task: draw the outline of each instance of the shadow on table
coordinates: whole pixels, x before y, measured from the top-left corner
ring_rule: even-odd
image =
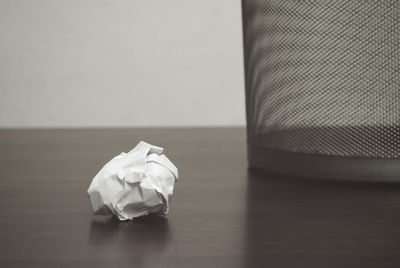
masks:
[[[269,174],[256,170],[248,170],[248,180],[246,222],[246,254],[245,261],[246,267],[389,267],[399,267],[400,261],[400,185],[370,184],[314,180],[284,177]]]
[[[165,246],[169,240],[171,235],[169,226],[168,219],[162,216],[152,215],[148,215],[129,221],[119,221],[116,217],[112,216],[95,219],[91,223],[89,239],[90,246],[96,251],[94,254],[98,256],[100,251],[102,257],[111,264],[118,265],[122,263],[131,265],[133,267],[140,267],[157,261],[157,256],[161,256]],[[146,256],[152,259],[145,259]]]

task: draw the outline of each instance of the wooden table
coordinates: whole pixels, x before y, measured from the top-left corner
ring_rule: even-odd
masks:
[[[0,130],[0,267],[191,267],[400,267],[400,186],[387,185],[333,182],[281,177],[248,170],[246,162],[245,130],[240,128],[177,128],[173,129],[79,129],[57,130]],[[165,147],[167,156],[178,166],[180,174],[170,212],[166,217],[148,216],[131,221],[121,222],[112,217],[92,216],[86,194],[90,181],[105,162],[120,152],[129,150],[141,139]]]

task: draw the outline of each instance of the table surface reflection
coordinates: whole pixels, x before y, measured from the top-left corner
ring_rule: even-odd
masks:
[[[0,267],[192,267],[400,267],[400,185],[350,183],[282,177],[248,169],[246,162],[245,130],[241,128],[142,128],[138,129],[96,129],[0,130]],[[129,221],[121,222],[112,217],[91,215],[86,192],[92,178],[107,161],[120,152],[130,150],[140,139],[165,148],[167,156],[178,166],[180,175],[171,204],[170,212],[166,217],[148,216]]]

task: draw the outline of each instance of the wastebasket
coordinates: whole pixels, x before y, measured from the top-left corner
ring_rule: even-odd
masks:
[[[275,173],[306,177],[380,181],[400,181],[400,14],[399,3],[395,0],[337,0],[333,1],[311,0],[242,0],[245,68],[248,153],[249,165]]]

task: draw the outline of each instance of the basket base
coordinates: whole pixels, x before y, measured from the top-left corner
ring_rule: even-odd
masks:
[[[251,144],[248,144],[248,162],[251,167],[260,168],[269,172],[285,175],[301,177],[305,177],[323,179],[328,179],[373,182],[391,182],[400,183],[400,159],[384,159],[374,158],[352,157],[346,157],[289,152],[269,149]]]

